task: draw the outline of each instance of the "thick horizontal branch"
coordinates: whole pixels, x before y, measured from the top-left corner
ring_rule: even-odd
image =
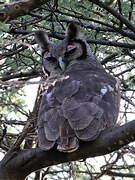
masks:
[[[19,151],[12,150],[8,152],[4,158],[0,163],[0,179],[8,180],[11,174],[14,178],[14,180],[23,180],[26,176],[32,172],[45,167],[71,161],[88,158],[89,157],[93,157],[103,155],[110,153],[135,140],[135,120],[132,121],[121,126],[116,127],[103,131],[101,134],[95,141],[91,142],[81,142],[80,144],[80,148],[76,151],[72,153],[64,153],[58,152],[55,148],[49,151],[42,151],[41,149],[37,148],[26,150],[17,150]],[[8,173],[8,177],[4,177],[2,172],[6,172],[4,175]],[[17,179],[19,176],[21,178]],[[15,176],[17,177],[16,179]]]
[[[32,70],[27,72],[22,72],[15,74],[9,75],[3,76],[5,77],[0,78],[1,81],[6,81],[17,78],[27,77],[31,78],[29,77],[37,77],[41,75],[41,74],[40,70],[39,72],[35,70]]]
[[[4,123],[10,125],[25,125],[27,121],[13,120],[1,120],[0,118],[0,123]]]
[[[135,44],[123,43],[114,41],[104,40],[91,39],[87,39],[87,42],[93,44],[97,44],[111,46],[119,47],[133,49],[135,48]]]
[[[90,24],[85,23],[85,21],[83,22],[82,20],[81,22],[77,20],[69,18],[70,19],[64,18],[66,19],[62,19],[58,20],[61,22],[74,23],[80,24],[79,25],[84,27],[86,27],[84,28],[95,30],[99,32],[99,31],[108,32],[116,32],[122,35],[123,36],[127,37],[133,40],[135,40],[135,35],[134,33],[130,31],[125,28],[121,28],[113,26],[109,24],[105,24],[104,22],[104,24],[100,21],[97,20],[97,21],[93,19],[89,20],[90,21],[95,21],[95,22],[100,24],[103,26],[97,26]],[[78,18],[81,19],[81,18],[82,17]],[[53,19],[49,20],[52,21],[52,20]]]
[[[16,19],[16,18],[27,14],[33,10],[33,9],[37,8],[46,3],[50,1],[51,0],[37,0],[39,1],[35,0],[19,0],[19,1],[12,3],[6,4],[4,8],[1,10],[0,11],[0,21],[6,21],[6,22],[10,20]]]
[[[125,177],[131,178],[135,178],[135,174],[133,173],[123,173],[119,172],[107,171],[107,173],[106,174],[110,176],[121,177],[127,178]]]
[[[92,39],[88,38],[87,41],[89,43],[93,44],[97,44],[111,46],[120,47],[124,48],[135,49],[135,44],[124,43],[113,41],[96,39]],[[65,36],[59,33],[54,32],[52,33],[47,33],[49,37],[51,37],[61,40],[65,38]],[[22,30],[12,30],[11,32],[14,34],[26,34],[36,32],[38,31],[30,31],[26,30],[28,31]]]

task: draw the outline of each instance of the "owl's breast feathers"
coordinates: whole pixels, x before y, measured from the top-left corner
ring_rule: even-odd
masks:
[[[62,75],[63,78],[55,78],[54,81],[56,82],[51,85],[44,91],[40,108],[39,113],[39,119],[38,123],[39,133],[39,143],[40,147],[46,150],[51,149],[56,142],[58,144],[58,148],[60,151],[69,152],[75,151],[78,147],[78,139],[85,141],[91,141],[95,139],[100,133],[105,128],[114,126],[118,117],[120,97],[118,84],[115,78],[107,73],[105,71],[101,66],[89,61],[84,63],[78,61],[75,63],[70,65],[67,69]]]

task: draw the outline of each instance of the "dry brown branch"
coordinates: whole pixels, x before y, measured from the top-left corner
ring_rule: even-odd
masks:
[[[34,9],[39,7],[44,4],[50,1],[51,0],[37,0],[39,1],[35,0],[20,0],[18,1],[13,3],[5,4],[4,3],[5,7],[1,10],[0,11],[0,21],[4,22],[8,22],[10,20],[16,19],[18,17],[25,15],[29,13]]]

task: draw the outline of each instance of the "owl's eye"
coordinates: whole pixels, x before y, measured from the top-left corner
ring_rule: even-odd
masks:
[[[65,56],[67,56],[74,53],[77,47],[74,45],[68,45],[67,47],[67,51],[65,52]]]
[[[47,52],[44,53],[44,57],[46,58],[51,57],[51,53],[47,51]]]
[[[47,57],[51,57],[51,53],[49,52],[47,52],[46,55]]]
[[[76,47],[73,45],[68,45],[67,48],[67,50],[71,50],[72,49]]]
[[[67,52],[71,52],[72,54],[72,50],[73,52],[76,48],[76,46],[74,45],[68,45],[67,48]]]
[[[46,52],[44,56],[46,60],[54,62],[58,61],[57,60],[56,58],[52,56],[50,52]]]

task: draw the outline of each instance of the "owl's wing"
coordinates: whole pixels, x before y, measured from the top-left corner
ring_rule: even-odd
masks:
[[[60,151],[64,151],[65,147],[68,149],[68,152],[72,152],[74,150],[78,148],[78,140],[75,136],[75,134],[73,130],[70,126],[66,118],[64,117],[63,112],[61,107],[61,103],[62,103],[64,98],[66,97],[70,97],[77,93],[79,88],[79,83],[81,82],[76,81],[72,81],[71,83],[69,79],[68,82],[63,80],[61,83],[61,81],[56,82],[55,85],[48,87],[48,89],[43,92],[38,118],[38,131],[39,129],[38,135],[39,145],[42,149],[47,150],[51,149],[54,145],[56,141],[59,145],[58,144],[58,148]],[[56,79],[53,80],[56,81]]]
[[[42,129],[39,133],[39,141],[42,148],[47,150],[52,148],[55,143],[59,144],[57,148],[61,151],[72,152],[78,148],[78,139],[85,141],[91,141],[95,139],[100,133],[105,128],[113,126],[116,122],[118,116],[119,108],[119,93],[117,81],[103,70],[94,69],[82,70],[80,66],[79,71],[75,71],[75,67],[72,71],[68,71],[68,74],[65,73],[65,79],[61,80],[55,79],[55,83],[46,90],[44,91],[40,108],[39,113],[38,127]]]
[[[94,103],[92,102],[82,102],[78,103],[74,98],[66,98],[63,103],[63,113],[65,118],[69,120],[69,123],[74,130],[81,130],[86,128],[93,120],[93,119],[98,118],[98,119],[102,117],[103,111],[101,108]]]
[[[56,141],[49,141],[46,137],[45,131],[44,130],[44,126],[42,127],[39,126],[38,129],[38,137],[39,147],[44,150],[48,150],[52,148],[54,146],[55,142]]]
[[[119,110],[119,105],[120,97],[118,84],[114,77],[108,74],[102,69],[92,69],[88,71],[86,69],[80,73],[80,71],[78,72],[78,76],[74,67],[74,71],[68,73],[73,75],[70,76],[77,79],[76,80],[76,81],[80,81],[78,83],[79,85],[77,93],[70,97],[66,97],[63,99],[62,106],[63,114],[64,116],[68,121],[71,127],[74,131],[77,137],[82,140],[87,141],[93,140],[99,135],[102,130],[108,127],[113,127],[116,122],[118,116]],[[74,79],[71,78],[69,83],[75,83]]]
[[[59,137],[60,136],[59,129],[59,124],[61,124],[61,117],[59,112],[59,108],[55,107],[50,107],[49,101],[50,102],[49,98],[51,97],[49,93],[45,92],[43,94],[41,103],[39,111],[38,120],[38,135],[39,145],[42,149],[47,150],[48,150],[53,147],[56,141]]]
[[[72,98],[66,98],[63,104],[63,113],[65,118],[69,120],[68,121],[72,129],[74,129],[76,135],[79,139],[84,140],[92,140],[96,137],[94,136],[98,136],[99,132],[102,130],[104,125],[102,124],[103,122],[101,121],[104,111],[101,107],[92,102],[85,102],[79,103],[75,100]]]

